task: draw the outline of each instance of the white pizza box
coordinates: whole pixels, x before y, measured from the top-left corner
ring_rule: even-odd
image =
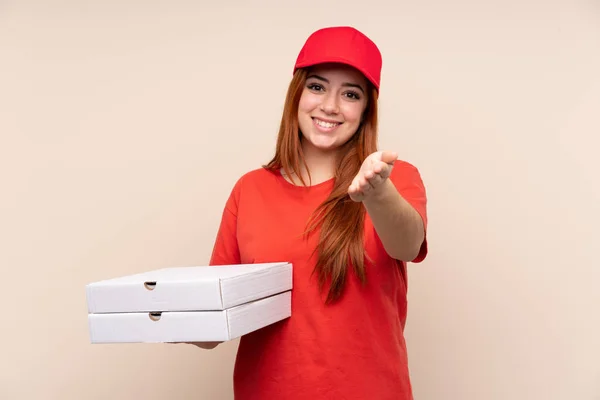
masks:
[[[286,291],[292,290],[292,264],[286,262],[270,263],[211,266],[172,267],[95,282],[86,285],[86,295],[89,314],[104,313],[153,312],[178,311],[204,311],[223,310]]]
[[[91,344],[139,343],[205,342],[223,342],[238,338],[244,335],[283,320],[291,316],[291,290],[282,293],[219,311],[175,311],[169,312],[88,314]]]

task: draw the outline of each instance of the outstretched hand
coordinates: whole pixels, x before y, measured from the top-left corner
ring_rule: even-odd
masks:
[[[379,151],[369,155],[363,163],[357,175],[356,175],[348,189],[348,193],[351,199],[356,202],[360,202],[376,193],[390,175],[394,164],[398,156],[396,152]]]

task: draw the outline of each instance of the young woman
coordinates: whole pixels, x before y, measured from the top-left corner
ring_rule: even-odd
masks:
[[[377,102],[380,88],[381,56],[377,46],[362,33],[351,27],[332,27],[316,31],[307,40],[298,57],[286,99],[274,157],[267,165],[246,174],[237,181],[225,206],[211,259],[211,265],[288,261],[293,264],[292,317],[242,337],[240,342],[234,373],[235,398],[268,400],[321,399],[403,400],[412,398],[406,347],[403,333],[407,312],[406,262],[421,262],[427,254],[426,229],[426,193],[418,170],[409,163],[398,160],[397,153],[377,150]]]

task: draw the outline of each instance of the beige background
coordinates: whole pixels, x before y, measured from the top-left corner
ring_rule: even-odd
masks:
[[[600,305],[598,248],[600,213],[600,138],[600,5],[598,1],[305,1],[301,3],[270,1],[191,2],[175,1],[15,1],[0,1],[0,244],[2,317],[0,335],[0,399],[231,399],[231,378],[236,341],[207,352],[183,345],[89,345],[84,288],[91,281],[167,266],[207,263],[224,201],[238,176],[268,160],[272,154],[285,92],[297,52],[310,31],[328,25],[353,24],[378,42],[384,57],[381,115],[382,148],[395,150],[421,170],[430,196],[430,256],[423,265],[410,265],[408,341],[416,400],[600,400]]]

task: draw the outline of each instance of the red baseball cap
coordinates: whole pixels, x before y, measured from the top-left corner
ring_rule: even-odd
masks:
[[[341,63],[354,67],[364,75],[375,87],[379,91],[380,85],[382,62],[382,56],[376,44],[363,33],[350,26],[320,28],[309,36],[299,54],[294,67],[294,73],[299,68],[312,66],[323,63]]]

